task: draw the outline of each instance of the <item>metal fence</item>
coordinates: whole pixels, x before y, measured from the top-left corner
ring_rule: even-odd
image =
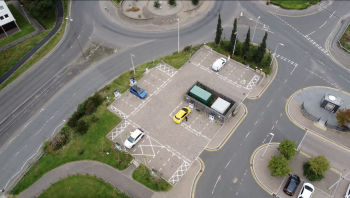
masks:
[[[303,114],[303,115],[316,122],[319,122],[321,118],[322,117],[318,118],[315,116],[314,116],[307,111],[304,105],[304,101],[301,106],[301,110]],[[350,132],[350,129],[345,128],[329,124],[327,119],[326,123],[325,121],[325,126],[331,129],[332,129],[344,132]]]

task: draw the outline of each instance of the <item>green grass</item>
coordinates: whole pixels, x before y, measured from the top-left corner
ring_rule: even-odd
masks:
[[[38,197],[41,198],[75,198],[80,197],[89,198],[104,197],[109,198],[107,197],[120,198],[126,198],[130,197],[126,195],[119,190],[110,185],[102,180],[88,175],[75,175],[60,180],[51,186]]]
[[[118,6],[121,1],[122,0],[113,0],[115,4],[116,3]]]
[[[150,170],[142,164],[140,164],[140,165],[137,169],[136,168],[132,174],[133,179],[137,181],[147,187],[155,191],[169,191],[172,187],[170,184],[163,179],[159,180],[159,178],[154,177],[150,174]]]
[[[263,67],[261,67],[258,65],[253,61],[249,61],[245,59],[240,55],[236,55],[232,57],[231,58],[238,62],[242,63],[243,65],[247,65],[249,62],[249,66],[254,69],[257,67],[257,69],[262,69],[262,70],[265,74],[270,75],[272,71],[271,67],[267,68]],[[209,42],[211,43],[206,43],[207,46],[212,47],[214,51],[215,51],[226,56],[231,55],[232,55],[232,52],[227,51],[223,46],[219,44],[220,45],[218,45],[213,42]],[[256,48],[256,46],[252,45],[251,44],[251,48]],[[268,52],[266,52],[265,57],[265,59],[268,54]],[[238,44],[237,42],[236,46],[236,48]],[[239,43],[242,44],[242,42]],[[236,49],[235,52],[236,54]]]
[[[0,61],[0,74],[1,76],[5,73],[27,53],[41,40],[48,34],[50,30],[48,30],[27,40],[7,50],[0,52],[0,59],[3,61]],[[53,49],[61,39],[65,33],[66,20],[64,20],[60,28],[56,34],[43,46],[28,60],[15,72],[3,83],[0,86],[0,91],[7,86],[41,59]],[[69,1],[65,0],[61,2],[63,2],[64,10],[64,19],[67,15],[67,10],[68,2]]]
[[[0,47],[1,47],[12,42],[29,34],[35,31],[34,27],[27,21],[24,17],[12,4],[8,4],[7,6],[16,20],[16,22],[20,29],[20,31],[13,34],[0,40]]]
[[[120,123],[121,119],[109,111],[106,107],[106,103],[98,107],[97,114],[99,119],[88,131],[85,135],[76,137],[60,150],[54,152],[45,154],[28,172],[26,176],[14,187],[12,194],[16,195],[26,189],[34,183],[46,173],[62,165],[72,161],[89,160],[99,161],[120,170],[123,170],[127,168],[132,158],[128,153],[122,152],[112,148],[113,143],[106,136],[114,127]],[[83,154],[79,154],[79,150],[84,149]],[[104,152],[102,152],[102,144],[103,148]],[[105,154],[109,151],[109,155]]]
[[[280,6],[282,8],[286,9],[290,9],[299,10],[306,9],[312,5],[319,3],[322,0],[271,0],[271,3]]]
[[[344,33],[340,39],[340,42],[342,46],[346,49],[350,51],[350,25],[348,25],[348,26]]]

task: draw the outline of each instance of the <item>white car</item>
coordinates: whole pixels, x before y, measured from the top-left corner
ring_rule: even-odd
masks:
[[[212,68],[214,71],[218,71],[226,64],[227,60],[224,58],[220,58],[218,59],[213,63]]]
[[[314,192],[314,186],[312,184],[308,183],[304,183],[299,194],[297,198],[311,198]]]
[[[145,133],[140,129],[137,129],[125,140],[124,144],[125,148],[130,149],[134,147],[134,145],[136,145],[140,140],[141,139],[144,137]]]
[[[346,198],[350,198],[350,183],[349,185],[346,192],[345,197]]]

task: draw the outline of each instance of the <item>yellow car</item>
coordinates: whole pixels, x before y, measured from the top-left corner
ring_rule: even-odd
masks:
[[[176,123],[180,124],[191,112],[191,109],[189,107],[185,107],[183,108],[175,115],[173,119]]]

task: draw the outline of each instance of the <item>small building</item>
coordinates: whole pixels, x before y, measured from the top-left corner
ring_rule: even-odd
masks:
[[[339,97],[335,96],[331,94],[327,94],[322,98],[320,106],[325,109],[334,113],[338,112],[337,111],[343,103],[343,100]]]
[[[15,19],[11,13],[5,2],[6,1],[0,0],[0,34],[4,32],[6,35],[7,36],[9,35],[5,32],[17,27],[19,29],[18,25],[17,24]]]
[[[190,90],[189,95],[200,102],[208,106],[209,106],[211,101],[212,95],[212,94],[196,85]]]
[[[231,103],[228,102],[219,97],[218,97],[216,101],[212,104],[211,108],[215,110],[224,115],[227,109],[230,107]]]

